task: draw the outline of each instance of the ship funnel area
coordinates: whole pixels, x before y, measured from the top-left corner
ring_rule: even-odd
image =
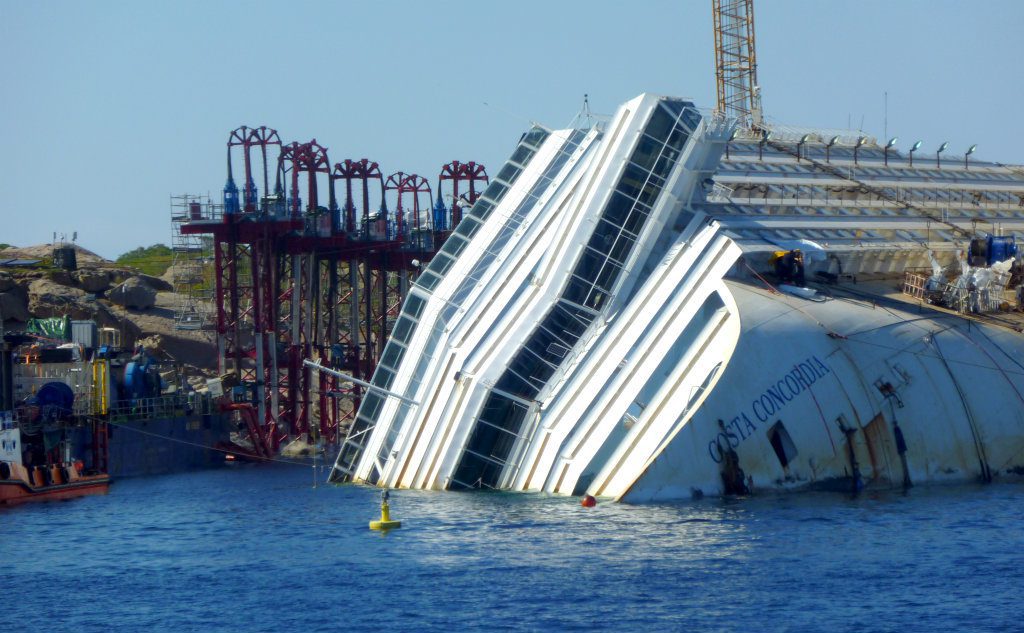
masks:
[[[509,160],[411,290],[372,383],[420,404],[416,407],[383,393],[367,396],[339,454],[332,477],[406,488],[545,490],[569,495],[587,490],[598,496],[615,497],[624,492],[698,407],[732,353],[739,331],[735,306],[721,279],[739,256],[739,248],[705,215],[692,210],[703,199],[733,126],[726,118],[704,116],[688,101],[645,94],[623,105],[607,127],[584,130],[548,130],[537,126],[525,133]]]

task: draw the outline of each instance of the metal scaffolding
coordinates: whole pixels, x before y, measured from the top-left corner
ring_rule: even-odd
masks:
[[[184,233],[181,227],[190,222],[210,218],[219,211],[211,202],[208,196],[183,194],[170,196],[172,235],[172,283],[178,299],[175,311],[175,328],[195,330],[211,327],[213,323],[212,243],[199,235]]]
[[[274,129],[242,127],[231,132],[228,142],[228,172],[222,213],[191,216],[176,225],[176,233],[211,243],[219,372],[236,376],[239,383],[229,409],[240,413],[256,456],[265,458],[276,454],[283,443],[297,439],[335,444],[358,408],[365,388],[360,384],[371,378],[416,269],[431,259],[458,218],[433,216],[434,225],[420,226],[421,213],[433,206],[429,184],[420,176],[398,172],[385,179],[377,163],[366,159],[342,161],[331,166],[326,148],[316,142],[282,144]],[[468,182],[470,198],[477,195],[474,181],[487,181],[483,165],[456,162],[453,183]],[[240,192],[232,174],[232,153],[241,151],[245,175]],[[302,363],[308,360],[335,371],[312,374]],[[255,163],[262,167],[263,198],[253,177]],[[344,199],[340,205],[334,193],[337,181],[344,181]],[[386,203],[388,194],[396,196],[394,214]],[[338,369],[357,380],[348,382],[338,376]]]

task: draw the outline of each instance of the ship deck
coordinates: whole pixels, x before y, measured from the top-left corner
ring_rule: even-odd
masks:
[[[880,274],[859,274],[855,278],[841,281],[835,285],[808,281],[807,287],[812,288],[825,295],[855,301],[864,301],[880,307],[888,307],[900,309],[904,311],[912,310],[924,315],[930,313],[954,315],[976,322],[1002,327],[1018,332],[1024,332],[1024,313],[1017,304],[1015,291],[1007,290],[1003,291],[1003,299],[1010,309],[993,312],[977,313],[965,313],[929,302],[903,292],[904,276],[891,273]],[[765,285],[756,279],[750,282],[755,285]]]

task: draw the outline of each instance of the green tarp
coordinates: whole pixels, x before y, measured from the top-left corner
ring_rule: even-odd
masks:
[[[70,319],[67,315],[62,317],[40,318],[33,318],[29,319],[26,329],[27,332],[54,339],[69,340],[71,331],[70,324]]]

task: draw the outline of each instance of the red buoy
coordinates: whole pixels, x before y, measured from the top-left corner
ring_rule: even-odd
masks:
[[[583,497],[581,501],[581,505],[588,508],[595,507],[597,503],[596,498],[588,494]]]

